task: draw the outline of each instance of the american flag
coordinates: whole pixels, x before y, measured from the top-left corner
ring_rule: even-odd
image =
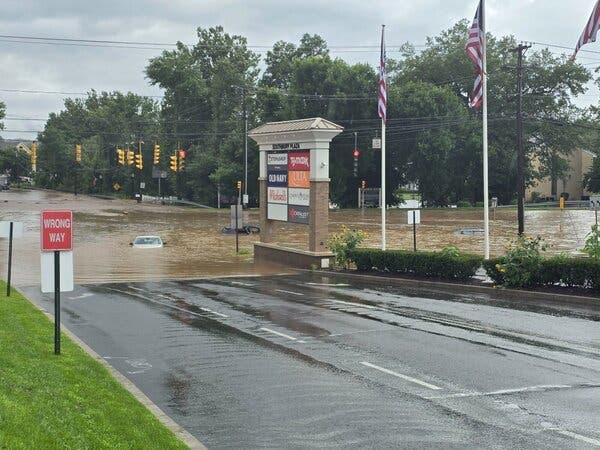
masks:
[[[469,31],[466,49],[467,54],[474,64],[476,68],[476,77],[472,94],[471,95],[469,105],[473,108],[477,108],[482,104],[483,96],[483,79],[484,75],[483,64],[483,58],[484,44],[483,42],[485,30],[482,21],[482,6],[480,1],[475,17]]]
[[[574,59],[577,53],[582,46],[590,42],[596,42],[596,36],[600,28],[600,0],[598,0],[595,5],[590,17],[586,25],[576,46],[572,59]]]
[[[385,124],[386,121],[387,95],[386,77],[385,68],[386,59],[386,55],[384,39],[384,28],[382,28],[381,44],[380,63],[380,77],[378,89],[378,114],[381,119]]]

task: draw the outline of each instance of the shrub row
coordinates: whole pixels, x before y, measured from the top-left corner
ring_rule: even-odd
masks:
[[[475,255],[452,255],[441,252],[416,252],[397,250],[387,250],[359,248],[352,251],[349,258],[356,264],[358,270],[365,271],[375,270],[406,274],[451,280],[467,280],[473,276],[482,263],[482,258]]]
[[[541,260],[531,275],[529,287],[563,285],[561,286],[588,288],[596,290],[600,290],[600,261],[589,258],[571,258],[563,256],[556,256]],[[506,262],[505,258],[495,258],[483,262],[483,265],[489,277],[493,280],[495,284],[502,285],[507,283],[501,266]]]

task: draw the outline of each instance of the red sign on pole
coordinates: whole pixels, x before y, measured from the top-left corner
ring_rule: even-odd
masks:
[[[42,211],[41,216],[41,251],[72,251],[72,230],[73,228],[72,211]]]

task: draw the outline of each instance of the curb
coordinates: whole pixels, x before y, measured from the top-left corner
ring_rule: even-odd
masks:
[[[303,268],[303,272],[314,272],[331,275],[332,274],[343,276],[382,281],[401,286],[433,289],[431,288],[442,289],[452,293],[465,293],[486,294],[493,297],[507,300],[544,301],[550,301],[561,305],[569,304],[583,306],[594,306],[600,308],[600,298],[547,292],[540,292],[472,285],[468,284],[448,283],[446,282],[394,277],[387,277],[384,275],[377,275],[361,273],[330,271],[319,270],[317,271],[311,271]]]
[[[127,378],[109,364],[97,353],[89,346],[61,323],[60,327],[62,332],[72,340],[85,352],[91,357],[105,367],[114,378],[143,405],[166,427],[176,435],[176,437],[192,450],[207,450],[207,448],[196,438],[176,422],[162,410],[133,383]],[[30,300],[27,296],[23,295],[32,305],[40,311],[53,322],[54,317],[34,302]]]

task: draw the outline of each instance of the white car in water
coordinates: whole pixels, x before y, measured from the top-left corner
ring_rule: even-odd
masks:
[[[162,248],[164,244],[159,236],[137,236],[134,240],[130,245],[135,248]]]

